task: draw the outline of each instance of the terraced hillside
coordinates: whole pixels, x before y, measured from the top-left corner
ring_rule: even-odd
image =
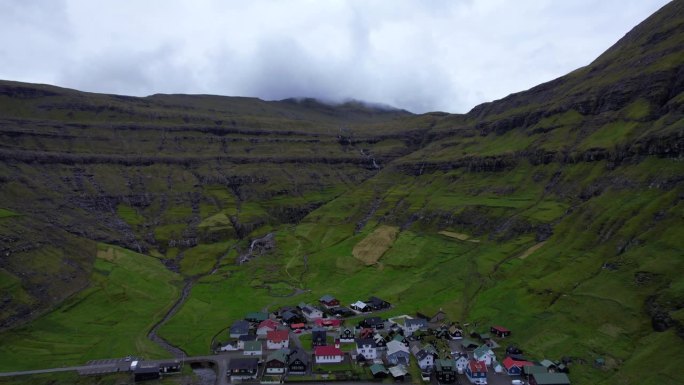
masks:
[[[107,277],[100,241],[147,254],[140,259],[157,258],[170,272],[150,279],[153,286],[166,288],[192,284],[186,303],[158,330],[160,336],[189,354],[205,354],[217,333],[249,311],[312,300],[331,292],[346,302],[377,295],[397,304],[392,313],[445,311],[451,318],[480,326],[499,322],[514,330],[511,341],[520,345],[532,359],[574,357],[570,377],[576,384],[679,384],[684,331],[684,239],[684,2],[675,0],[642,23],[594,62],[552,82],[477,107],[464,116],[439,113],[418,115],[354,103],[331,107],[312,100],[268,102],[253,99],[206,96],[162,95],[140,98],[90,94],[44,86],[5,82],[0,85],[0,178],[3,306],[0,315],[15,337],[0,347],[5,362],[32,367],[40,362],[20,359],[71,352],[74,362],[87,358],[44,332],[57,324],[65,338],[79,338],[83,320],[54,319],[60,312],[88,310],[89,302],[81,299]],[[92,353],[117,336],[98,335],[96,325],[82,341]],[[135,305],[118,290],[101,291],[113,309]],[[111,348],[110,355],[127,354],[136,347],[132,343]],[[116,326],[126,331],[149,327],[125,323]],[[603,369],[590,365],[597,356],[607,359]],[[163,354],[144,344],[139,349],[152,355]],[[26,321],[56,306],[56,310],[31,322]],[[170,306],[166,296],[157,304],[162,310]],[[644,378],[643,367],[658,367]]]

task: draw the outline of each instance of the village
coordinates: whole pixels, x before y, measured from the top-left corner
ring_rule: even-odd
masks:
[[[527,358],[519,347],[504,344],[512,332],[503,326],[491,325],[477,332],[468,325],[450,322],[443,311],[431,316],[418,313],[413,316],[403,315],[384,319],[377,314],[392,308],[392,304],[377,297],[343,306],[334,296],[324,294],[315,305],[302,303],[297,306],[279,308],[273,312],[253,312],[232,323],[224,335],[225,339],[214,345],[215,354],[233,354],[229,361],[226,375],[229,382],[236,383],[328,382],[335,381],[392,382],[454,384],[503,384],[568,385],[569,359],[533,361]]]

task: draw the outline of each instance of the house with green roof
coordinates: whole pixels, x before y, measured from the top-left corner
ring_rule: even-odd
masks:
[[[385,367],[384,365],[380,364],[374,364],[369,367],[369,368],[374,378],[384,378],[388,376],[389,372]]]
[[[259,323],[268,319],[268,314],[264,312],[251,312],[246,315],[244,319],[247,321],[252,322]]]
[[[448,384],[456,382],[456,373],[454,369],[454,361],[445,359],[439,359],[435,361],[435,367],[438,380],[440,384]]]
[[[495,354],[489,346],[485,344],[482,345],[473,351],[473,358],[477,361],[484,362],[486,366],[491,366],[496,360]]]
[[[289,350],[287,349],[280,349],[268,355],[265,362],[265,370],[267,374],[284,374],[287,366]]]
[[[260,341],[255,340],[253,341],[245,341],[244,344],[244,349],[243,354],[245,355],[252,356],[261,355],[262,353],[262,342]]]

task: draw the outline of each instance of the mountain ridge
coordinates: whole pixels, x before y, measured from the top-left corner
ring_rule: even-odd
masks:
[[[673,1],[642,23],[589,65],[558,79],[474,108],[466,114],[431,113],[416,115],[397,110],[381,113],[350,107],[211,96],[163,95],[144,98],[52,91],[50,87],[0,81],[0,195],[13,215],[0,217],[0,273],[5,291],[0,316],[8,342],[2,353],[18,365],[28,352],[21,346],[45,346],[39,322],[56,322],[48,312],[66,301],[79,301],[84,286],[93,289],[108,280],[96,243],[114,244],[157,258],[179,280],[199,279],[186,304],[158,333],[190,353],[205,353],[215,332],[254,307],[313,300],[324,290],[350,302],[362,292],[387,298],[402,312],[445,310],[453,319],[507,323],[515,333],[512,340],[537,357],[607,358],[607,368],[599,369],[578,363],[572,370],[573,383],[676,383],[678,352],[684,332],[681,249],[684,132],[684,1]],[[396,238],[376,264],[368,266],[351,258],[352,249],[380,226],[397,227]],[[252,241],[273,233],[274,243],[244,265],[232,264],[251,251]],[[642,380],[640,367],[658,363],[661,373]],[[270,295],[276,291],[304,293],[295,298]],[[109,299],[116,309],[129,303],[117,296]],[[223,294],[234,291],[251,299],[249,303]],[[101,349],[107,342],[98,338],[91,349]],[[77,326],[58,323],[68,334]],[[465,241],[442,234],[465,234]],[[216,265],[217,274],[205,276]]]

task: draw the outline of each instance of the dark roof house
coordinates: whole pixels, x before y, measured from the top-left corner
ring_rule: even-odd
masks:
[[[289,358],[289,363],[288,367],[290,373],[295,374],[302,374],[306,373],[309,367],[310,361],[310,356],[303,349],[297,349],[290,353]]]
[[[372,308],[374,310],[380,310],[385,309],[390,307],[391,305],[390,303],[379,298],[374,296],[371,296],[366,303],[366,304]]]
[[[134,381],[142,381],[156,379],[160,379],[160,366],[156,363],[152,363],[140,362],[134,370]]]
[[[249,333],[250,323],[244,320],[240,320],[233,322],[233,323],[230,328],[229,333],[230,337],[235,338],[237,338],[242,335],[246,335]]]

